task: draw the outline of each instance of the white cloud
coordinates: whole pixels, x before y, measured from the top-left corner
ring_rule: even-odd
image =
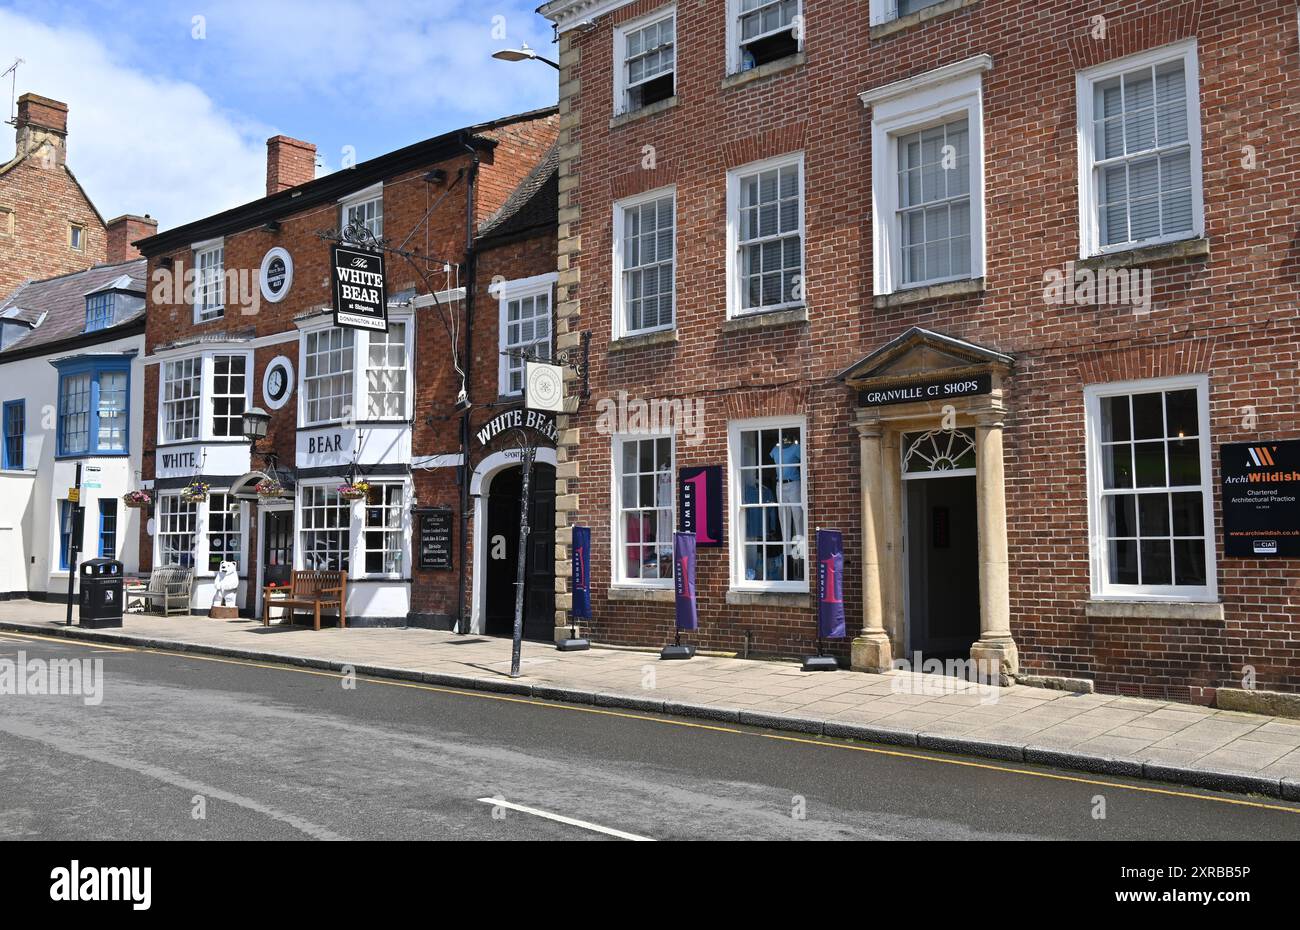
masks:
[[[69,105],[69,165],[107,220],[123,213],[152,214],[165,229],[253,200],[264,194],[265,140],[274,131],[221,110],[205,92],[191,83],[151,75],[115,58],[95,35],[73,27],[50,27],[0,8],[0,59],[6,65],[21,56],[17,93],[31,92],[63,101]],[[12,149],[0,142],[0,159],[6,160]]]

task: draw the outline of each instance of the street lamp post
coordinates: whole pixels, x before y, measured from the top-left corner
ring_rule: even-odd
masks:
[[[533,60],[542,62],[559,71],[561,66],[554,61],[539,55],[524,42],[519,49],[503,49],[493,53],[492,57],[500,60],[514,62]]]
[[[531,475],[537,451],[537,442],[527,429],[516,428],[511,431],[519,438],[522,472],[521,505],[519,548],[517,556],[515,608],[512,643],[511,678],[518,678],[520,673],[526,582],[527,546],[530,531]]]

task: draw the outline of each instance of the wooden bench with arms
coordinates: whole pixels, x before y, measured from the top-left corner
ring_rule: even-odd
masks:
[[[169,566],[156,569],[150,574],[147,586],[144,590],[133,590],[128,593],[128,599],[141,600],[145,611],[158,609],[160,601],[163,615],[186,614],[190,612],[194,571],[192,567]]]
[[[321,607],[337,609],[340,628],[346,628],[346,573],[338,571],[293,571],[288,588],[268,586],[264,588],[262,620],[264,626],[269,626],[271,608],[285,609],[291,626],[296,609],[312,610],[314,615],[313,630],[320,631]],[[288,596],[272,598],[272,594],[283,594]]]

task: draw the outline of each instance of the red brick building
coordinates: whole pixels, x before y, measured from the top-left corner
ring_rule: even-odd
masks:
[[[532,325],[527,345],[549,353],[555,256],[553,155],[558,119],[552,108],[455,131],[316,179],[314,145],[280,135],[268,141],[267,197],[139,242],[148,259],[151,287],[146,346],[144,484],[154,492],[152,519],[141,547],[144,564],[192,566],[196,574],[193,610],[212,607],[215,575],[224,561],[234,563],[240,575],[239,605],[247,614],[260,611],[263,585],[289,582],[292,570],[346,571],[348,580],[347,612],[351,622],[372,625],[469,625],[468,533],[475,534],[473,493],[507,492],[508,461],[483,462],[502,448],[470,442],[482,421],[520,400],[503,391],[498,325],[509,294],[516,317],[525,296]],[[347,228],[384,247],[387,331],[335,327],[329,254]],[[255,406],[270,414],[268,435],[250,451],[242,415]],[[549,596],[554,586],[549,548],[536,584]],[[369,487],[357,500],[338,491],[363,482]],[[553,606],[547,599],[542,620],[548,631]]]
[[[18,98],[15,155],[0,167],[0,300],[26,281],[43,279],[84,270],[104,263],[116,264],[140,257],[129,243],[154,231],[158,223],[150,217],[124,216],[106,223],[69,167],[67,158],[68,106],[61,102],[29,93]]]
[[[858,668],[881,669],[900,657],[971,657],[994,663],[1003,676],[1091,679],[1099,689],[1208,701],[1217,687],[1300,690],[1300,581],[1286,500],[1294,497],[1300,352],[1297,312],[1297,149],[1291,102],[1300,91],[1296,3],[1267,0],[1244,6],[1197,0],[728,0],[705,4],[648,0],[551,0],[540,11],[557,25],[561,71],[558,347],[592,332],[591,399],[560,420],[557,573],[566,575],[569,527],[591,526],[594,636],[609,643],[662,644],[672,633],[671,539],[681,467],[722,468],[722,547],[699,549],[700,646],[794,657],[811,651],[815,627],[815,529],[843,530],[848,635],[840,654]],[[1250,466],[1239,444],[1263,448],[1280,466],[1252,473],[1281,503],[1260,519],[1282,519],[1264,535],[1226,535],[1225,510],[1242,520],[1242,503],[1219,484]],[[703,418],[650,427],[618,413],[639,401]],[[558,594],[557,628],[572,599]]]

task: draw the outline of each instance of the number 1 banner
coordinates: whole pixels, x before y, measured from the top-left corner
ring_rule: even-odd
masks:
[[[591,618],[590,556],[591,532],[589,527],[575,525],[572,530],[572,553],[573,593],[572,616],[581,619]]]
[[[695,586],[697,554],[696,549],[696,538],[693,533],[674,533],[674,568],[676,600],[676,626],[678,630],[696,630],[698,626],[698,617]]]
[[[723,543],[722,520],[722,466],[704,466],[679,469],[678,508],[678,526],[680,531],[692,534],[698,547],[705,548],[721,547]]]
[[[816,549],[818,564],[818,614],[819,636],[823,639],[843,639],[846,634],[845,612],[843,598],[843,569],[844,563],[842,534],[839,530],[817,530]]]

